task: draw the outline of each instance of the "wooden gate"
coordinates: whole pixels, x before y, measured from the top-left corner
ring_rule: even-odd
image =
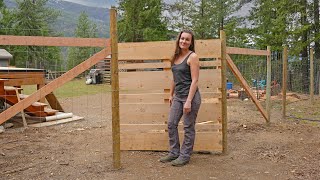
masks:
[[[119,43],[119,70],[120,104],[120,126],[121,150],[157,150],[164,151],[169,149],[168,141],[167,122],[169,111],[169,93],[172,77],[170,59],[173,53],[175,46],[175,42],[171,41],[163,42],[125,43]],[[222,151],[222,106],[221,99],[222,95],[221,88],[221,80],[222,76],[221,71],[221,39],[213,40],[200,40],[196,41],[196,52],[200,59],[200,63],[201,67],[199,81],[199,87],[202,98],[202,103],[198,115],[196,126],[196,137],[194,150],[199,151]],[[180,141],[183,141],[183,124],[179,125]]]

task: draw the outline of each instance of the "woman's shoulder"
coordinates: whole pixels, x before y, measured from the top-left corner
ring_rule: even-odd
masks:
[[[194,52],[193,51],[190,55],[190,58],[194,59],[198,59],[198,55]]]
[[[199,63],[199,59],[197,54],[194,52],[193,51],[190,55],[190,56],[187,62],[188,65],[196,63],[197,65]]]

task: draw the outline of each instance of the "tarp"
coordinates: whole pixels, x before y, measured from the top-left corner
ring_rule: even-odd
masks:
[[[7,59],[5,60],[9,59],[12,59],[13,57],[11,54],[4,49],[0,49],[0,59]]]

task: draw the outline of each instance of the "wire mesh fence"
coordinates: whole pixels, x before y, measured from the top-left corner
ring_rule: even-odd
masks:
[[[266,56],[260,56],[238,55],[231,55],[231,58],[246,80],[249,85],[254,89],[264,90],[266,86],[267,74],[267,61]],[[308,94],[310,93],[310,57],[288,56],[287,82],[286,86],[288,91],[297,93]],[[276,94],[280,92],[281,87],[283,87],[282,81],[283,77],[283,52],[273,51],[271,54],[271,82],[272,94]],[[314,59],[314,86],[315,94],[319,94],[320,76],[320,59]],[[241,86],[236,78],[230,70],[228,70],[227,75],[228,81],[233,83],[235,88],[240,89]]]

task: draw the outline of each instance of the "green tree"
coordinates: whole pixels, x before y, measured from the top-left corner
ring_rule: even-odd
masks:
[[[165,21],[164,21],[161,13],[163,8],[162,1],[160,0],[119,0],[119,11],[120,19],[118,23],[118,33],[120,41],[133,42],[151,41],[160,40],[167,40],[167,29]]]
[[[232,37],[234,32],[234,28],[239,26],[240,18],[231,15],[241,7],[242,3],[235,0],[221,0],[217,1],[207,0],[201,0],[197,1],[189,0],[179,0],[172,4],[168,4],[169,13],[170,23],[169,27],[174,30],[186,28],[191,29],[194,31],[196,38],[201,39],[207,39],[218,38],[220,33],[219,32],[222,28],[226,31],[230,30],[228,36],[228,37]]]
[[[298,5],[294,3],[291,3],[287,0],[280,0],[277,4],[272,0],[255,0],[255,6],[252,10],[249,19],[252,23],[251,34],[256,46],[261,49],[266,49],[266,47],[271,45],[274,50],[282,50],[282,45],[286,43],[289,35],[292,31],[292,27],[288,26],[294,19],[291,11]]]
[[[14,14],[8,9],[7,8],[4,3],[3,0],[0,0],[0,34],[11,34],[10,31],[10,27],[11,29],[14,23]]]
[[[308,91],[309,75],[309,63],[308,59],[309,53],[308,53],[310,45],[314,43],[317,47],[319,40],[318,32],[319,14],[319,3],[317,0],[313,1],[303,0],[278,0],[276,4],[273,0],[257,0],[254,8],[251,14],[251,19],[254,23],[252,30],[252,35],[256,44],[260,48],[264,48],[268,45],[272,46],[272,49],[281,51],[284,44],[289,45],[291,55],[302,57],[301,67],[302,77],[302,89],[306,92]]]
[[[97,37],[97,32],[98,32],[96,24],[92,23],[89,18],[87,14],[85,12],[81,12],[80,16],[79,16],[77,24],[77,28],[75,30],[75,37],[84,38],[93,38]],[[70,69],[87,59],[95,53],[99,49],[94,48],[82,47],[70,47],[68,53],[68,69]]]
[[[4,1],[2,0],[0,0],[0,8],[1,10],[4,6],[5,7]]]
[[[320,15],[319,10],[319,0],[314,0],[313,5],[314,10],[313,8],[313,10],[314,14],[313,12],[314,18],[314,24],[313,28],[314,32],[314,40],[315,46],[314,44],[315,52],[315,58],[318,60],[320,60],[320,22],[319,13]]]
[[[46,5],[49,0],[39,0],[35,1],[31,0],[16,0],[17,8],[12,11],[14,19],[11,20],[12,24],[11,26],[14,30],[13,32],[9,32],[15,35],[34,36],[54,36],[51,30],[51,24],[56,20],[60,13],[50,8]],[[12,47],[14,52],[14,58],[11,64],[20,67],[25,67],[53,69],[56,70],[55,64],[60,64],[61,60],[60,52],[60,48],[56,47],[48,47],[28,46],[26,47]]]

